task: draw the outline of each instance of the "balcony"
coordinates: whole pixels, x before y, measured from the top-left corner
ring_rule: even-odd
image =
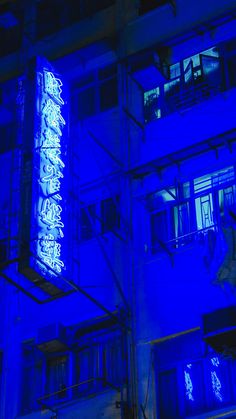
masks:
[[[219,145],[225,135],[227,141],[231,141],[235,128],[234,104],[236,99],[235,60],[235,55],[224,61],[217,55],[217,47],[211,49],[184,60],[170,67],[171,80],[144,93],[145,141],[141,142],[137,148],[137,141],[133,140],[132,148],[131,167],[146,165],[151,161],[160,161],[161,166],[167,164],[166,159],[171,163],[171,156],[179,161],[192,155],[196,152],[202,152],[206,150],[206,143],[210,149],[215,144]],[[228,78],[224,73],[227,68]]]
[[[50,409],[52,408],[54,409],[60,405],[68,406],[72,404],[77,403],[81,400],[85,400],[85,399],[98,396],[108,391],[113,392],[120,393],[121,389],[119,386],[115,386],[111,383],[108,382],[105,378],[101,377],[93,377],[93,378],[85,380],[73,385],[69,386],[61,385],[62,389],[59,390],[41,397],[37,400],[40,405],[46,407]]]

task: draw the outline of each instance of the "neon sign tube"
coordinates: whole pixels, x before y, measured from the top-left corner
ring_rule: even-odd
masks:
[[[39,157],[38,179],[39,185],[39,195],[37,199],[37,218],[38,234],[37,257],[57,273],[61,273],[62,269],[66,269],[65,262],[62,258],[61,251],[62,243],[64,236],[63,210],[64,204],[63,196],[61,192],[61,183],[64,177],[63,172],[65,165],[61,148],[61,142],[63,135],[63,130],[66,122],[61,113],[64,102],[61,96],[63,83],[50,71],[43,69],[43,71],[37,73],[37,82],[40,93],[38,115],[39,113],[39,129],[36,134],[35,141],[35,147]],[[41,262],[38,262],[39,267]]]

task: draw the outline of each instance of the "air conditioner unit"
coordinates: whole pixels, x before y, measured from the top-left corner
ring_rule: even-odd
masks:
[[[39,328],[38,335],[36,341],[36,345],[41,351],[46,352],[54,352],[63,351],[68,349],[68,343],[67,328],[59,323],[54,323],[56,324],[49,325],[40,329]]]
[[[203,318],[203,340],[209,345],[217,352],[222,353],[230,353],[234,357],[236,357],[236,306],[229,306],[204,315]]]

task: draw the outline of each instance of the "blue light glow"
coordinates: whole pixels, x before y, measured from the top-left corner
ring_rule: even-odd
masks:
[[[185,370],[184,371],[185,383],[186,395],[189,400],[194,401],[193,392],[193,384],[190,375],[190,373]],[[191,369],[192,365],[188,363],[187,368]]]
[[[215,371],[211,371],[211,377],[212,389],[214,394],[217,399],[221,402],[223,401],[223,397],[221,393],[221,389],[222,387],[221,382],[218,376],[216,371],[214,370]],[[219,358],[217,357],[213,357],[212,359],[211,357],[211,362],[214,367],[218,368],[220,364]]]
[[[61,125],[65,125],[65,121],[61,114],[61,106],[57,105],[52,99],[48,99],[44,104],[44,106],[42,110],[45,120],[46,124],[50,129],[54,130],[57,135],[62,136]]]
[[[60,273],[62,268],[64,267],[64,263],[60,260],[61,246],[61,245],[56,242],[55,237],[51,234],[47,235],[45,235],[45,237],[41,240],[40,244],[41,248],[41,252],[40,255],[44,262],[44,263],[48,264],[51,268]]]
[[[223,401],[223,399],[222,395],[220,391],[221,391],[221,383],[217,375],[216,371],[212,371],[214,372],[211,372],[211,376],[212,386],[213,391],[217,399],[221,402]]]
[[[61,88],[63,84],[62,83],[60,79],[56,78],[52,72],[47,71],[47,72],[44,73],[44,89],[45,93],[49,94],[59,105],[63,105],[64,103],[63,99],[61,97],[62,90]]]
[[[61,217],[63,213],[63,197],[61,191],[61,181],[64,177],[62,172],[65,166],[61,149],[61,143],[62,131],[66,123],[61,113],[61,108],[64,104],[61,94],[63,85],[60,79],[56,78],[52,72],[44,70],[42,73],[38,71],[37,77],[39,96],[38,101],[39,107],[38,111],[40,119],[39,130],[35,137],[36,152],[39,154],[39,176],[38,180],[40,187],[38,199],[38,236],[37,255],[42,261],[56,272],[60,273],[65,264],[61,257],[61,241],[64,236],[64,224]],[[39,261],[38,265],[42,268]]]
[[[212,360],[211,361],[212,365],[218,367],[220,363],[219,360],[219,358],[218,357],[214,357],[210,359]]]

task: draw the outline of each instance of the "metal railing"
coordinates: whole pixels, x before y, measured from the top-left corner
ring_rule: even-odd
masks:
[[[161,118],[170,114],[174,112],[182,112],[186,111],[199,103],[211,98],[216,95],[223,90],[222,85],[222,81],[220,77],[217,83],[212,83],[205,80],[195,80],[192,84],[188,85],[182,86],[180,84],[173,86],[173,88],[165,92],[162,87],[160,90],[160,95],[155,94],[153,93],[146,101],[144,107],[145,119],[146,123]]]
[[[68,403],[73,402],[81,398],[95,396],[108,389],[118,391],[116,392],[121,392],[121,387],[115,385],[109,382],[103,377],[93,377],[93,378],[83,381],[73,385],[68,386],[64,386],[61,389],[45,395],[37,399],[37,401],[41,406],[46,407],[62,403]]]
[[[162,242],[160,241],[159,245],[155,246],[152,247],[152,253],[157,253],[162,250],[164,249],[168,249],[170,251],[174,251],[184,247],[184,246],[188,245],[192,245],[197,243],[200,244],[204,244],[206,240],[206,237],[209,237],[209,232],[217,233],[219,231],[219,227],[217,223],[216,223],[209,226],[201,229],[197,229],[188,233],[181,235],[179,235],[172,239]]]
[[[221,91],[221,85],[216,85],[208,84],[205,80],[200,82],[192,85],[185,88],[181,89],[168,97],[165,97],[165,101],[168,109],[168,101],[170,106],[169,111],[183,111],[191,108],[195,105],[210,98],[215,95]]]

